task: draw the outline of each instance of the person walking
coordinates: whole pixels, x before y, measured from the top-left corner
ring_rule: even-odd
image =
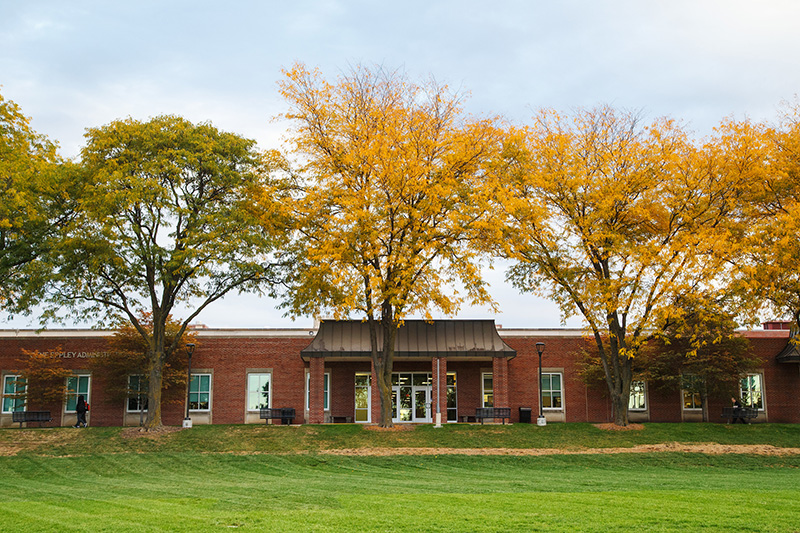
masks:
[[[88,405],[85,401],[83,395],[79,395],[77,401],[76,409],[77,417],[77,424],[73,427],[87,427],[86,416],[88,409]]]
[[[731,398],[732,402],[733,414],[732,423],[740,422],[741,423],[745,423],[745,419],[741,417],[742,413],[741,411],[742,407],[740,402],[738,398],[734,397]]]

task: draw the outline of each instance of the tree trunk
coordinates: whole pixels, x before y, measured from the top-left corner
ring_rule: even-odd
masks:
[[[165,354],[163,349],[159,352],[151,353],[150,358],[151,368],[150,366],[148,389],[147,395],[148,399],[148,406],[147,417],[144,426],[149,429],[162,426],[161,408],[163,376],[163,370],[165,358]]]

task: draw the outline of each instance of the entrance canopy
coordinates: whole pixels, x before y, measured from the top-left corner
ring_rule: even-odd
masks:
[[[406,320],[397,333],[395,345],[395,360],[422,360],[434,357],[446,357],[450,360],[490,360],[495,357],[514,358],[517,352],[511,348],[500,338],[493,320]],[[338,360],[369,360],[371,356],[369,326],[366,321],[342,321],[331,320],[322,322],[316,336],[310,345],[300,352],[304,362],[313,357],[321,357]],[[383,331],[378,328],[378,350],[382,349],[383,341]]]
[[[795,363],[800,362],[800,342],[794,338],[788,342],[786,347],[778,354],[776,358],[778,363]]]

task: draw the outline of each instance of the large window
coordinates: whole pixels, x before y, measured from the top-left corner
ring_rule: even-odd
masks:
[[[629,410],[638,411],[642,411],[646,410],[646,391],[645,382],[640,380],[632,380],[630,387]]]
[[[483,407],[493,407],[493,373],[482,373],[482,389]]]
[[[247,406],[247,410],[254,411],[264,408],[270,408],[271,373],[248,373]]]
[[[761,374],[748,374],[740,381],[741,395],[741,404],[745,407],[751,407],[763,410],[763,380]]]
[[[371,397],[370,383],[371,377],[371,373],[355,373],[355,422],[365,423],[370,421]]]
[[[448,372],[446,376],[447,396],[447,421],[457,422],[457,401],[456,378],[456,372]]]
[[[210,410],[211,379],[211,374],[192,374],[189,389],[189,409],[197,411],[206,411]]]
[[[686,410],[695,410],[702,409],[702,400],[700,391],[702,384],[702,378],[696,375],[690,374],[683,374],[682,379],[683,409]]]
[[[561,373],[542,373],[541,383],[542,401],[542,407],[546,410],[558,410],[562,409],[562,399],[563,395],[562,384],[563,381]]]
[[[75,412],[76,410],[78,396],[83,396],[86,403],[90,403],[89,391],[90,389],[90,375],[80,375],[76,376],[67,377],[67,395],[66,412]]]
[[[142,375],[128,375],[128,388],[127,411],[132,412],[147,411],[147,393],[148,395],[147,379]]]
[[[23,411],[25,408],[25,398],[21,396],[24,395],[26,390],[26,384],[24,378],[18,375],[4,375],[3,389],[2,412],[7,413],[18,411]]]
[[[330,399],[330,373],[325,372],[323,378],[323,387],[324,395],[323,399],[324,411],[329,411]],[[310,401],[310,373],[306,373],[306,392],[305,409],[308,410]]]

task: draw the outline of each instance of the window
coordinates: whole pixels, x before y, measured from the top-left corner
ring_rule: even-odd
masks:
[[[80,375],[76,376],[67,377],[67,395],[66,412],[75,412],[76,410],[78,396],[82,395],[86,403],[90,403],[89,392],[90,376],[86,375]]]
[[[493,373],[482,373],[482,389],[483,407],[493,407]]]
[[[452,372],[448,372],[446,376],[447,396],[447,421],[457,421],[457,401],[456,378],[456,373]]]
[[[683,407],[685,410],[702,409],[702,400],[700,392],[702,384],[702,379],[698,376],[691,374],[685,374],[682,378]]]
[[[562,407],[562,398],[563,394],[562,387],[562,373],[542,373],[541,381],[542,403],[543,410],[560,410]]]
[[[763,402],[763,382],[761,374],[748,374],[740,381],[741,395],[741,402],[743,407],[750,407],[762,410],[764,409]]]
[[[629,410],[640,411],[646,410],[646,393],[645,382],[640,380],[632,380],[630,387]]]
[[[324,411],[329,411],[330,391],[329,382],[330,384],[330,373],[325,373],[323,379],[324,398],[323,399],[324,407]],[[306,373],[306,398],[305,409],[308,410],[309,408],[310,396],[310,373]]]
[[[139,412],[147,410],[147,391],[148,393],[147,379],[142,375],[128,375],[128,387],[127,410],[129,412]]]
[[[361,423],[370,422],[370,387],[371,373],[355,373],[355,421]]]
[[[193,374],[189,386],[189,410],[210,410],[211,374]]]
[[[249,373],[247,383],[248,383],[247,396],[247,409],[253,411],[270,407],[270,397],[271,377],[271,373]]]
[[[25,408],[25,399],[22,395],[26,393],[26,384],[24,378],[18,375],[4,375],[2,407],[2,413],[8,413],[18,411],[23,411]]]

